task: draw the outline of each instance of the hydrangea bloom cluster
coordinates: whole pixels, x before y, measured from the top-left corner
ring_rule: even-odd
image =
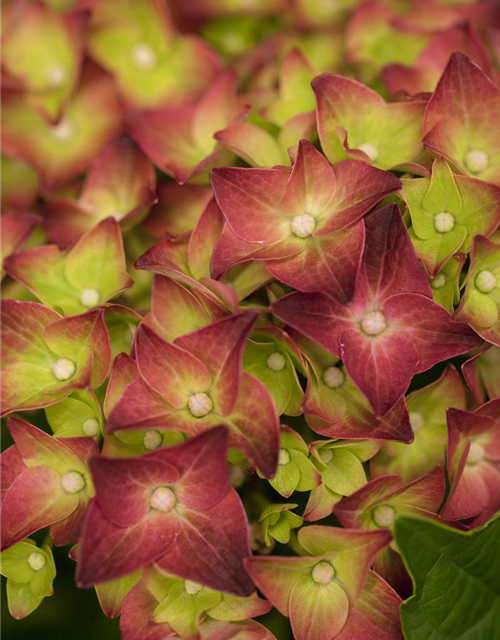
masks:
[[[2,55],[2,415],[7,417],[2,459],[1,560],[11,616],[28,617],[57,587],[57,561],[66,553],[75,564],[75,588],[94,588],[105,617],[117,618],[122,640],[495,640],[499,627],[500,567],[493,548],[500,534],[500,143],[500,5],[494,0],[189,0],[11,0],[5,4]]]

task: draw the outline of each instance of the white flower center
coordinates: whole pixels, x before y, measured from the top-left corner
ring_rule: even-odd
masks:
[[[293,217],[291,223],[291,229],[293,233],[297,236],[301,238],[306,238],[312,235],[314,231],[316,226],[316,222],[312,215],[304,214]]]
[[[477,150],[471,150],[466,154],[465,159],[465,164],[467,169],[473,173],[480,173],[486,169],[489,165],[489,161],[488,157],[484,152]]]
[[[455,218],[451,213],[447,212],[442,212],[434,215],[434,224],[435,230],[439,233],[448,233],[454,228],[455,224]]]
[[[289,452],[285,449],[284,450],[283,448],[279,450],[279,457],[278,461],[279,465],[285,465],[289,463],[290,461],[290,456]]]
[[[55,65],[48,70],[47,74],[47,78],[51,87],[54,89],[60,88],[64,83],[67,77],[67,73],[65,68],[59,65]]]
[[[80,301],[82,305],[88,308],[94,307],[99,303],[100,299],[100,295],[99,291],[95,289],[90,288],[88,289],[84,289],[81,293],[80,297]]]
[[[279,352],[273,352],[267,359],[266,363],[268,368],[273,371],[278,372],[283,370],[286,364],[286,360],[283,354]]]
[[[74,132],[74,126],[70,122],[62,120],[51,129],[53,135],[57,140],[62,141],[67,141],[73,136]]]
[[[376,147],[370,143],[364,143],[357,148],[362,151],[367,155],[368,155],[372,162],[376,161],[379,155],[378,151]]]
[[[497,280],[495,274],[487,270],[481,270],[478,274],[475,279],[475,286],[480,292],[485,293],[489,293],[495,289],[497,285]]]
[[[85,480],[82,474],[75,471],[70,472],[65,474],[62,478],[62,486],[65,491],[70,494],[75,494],[83,490],[85,486]]]
[[[329,366],[323,373],[323,382],[330,388],[336,388],[342,385],[345,379],[344,372],[343,374],[342,370],[335,366]]]
[[[90,418],[83,422],[82,429],[86,435],[92,437],[96,436],[99,432],[99,423],[96,419]]]
[[[143,443],[145,448],[150,451],[156,449],[162,444],[163,438],[161,433],[155,430],[148,430],[145,434],[143,439]]]
[[[325,561],[321,561],[313,567],[312,576],[313,580],[317,583],[326,585],[330,583],[333,579],[335,574],[335,570],[329,562]]]
[[[33,552],[28,556],[27,561],[29,566],[35,571],[39,571],[45,567],[47,562],[46,557],[42,553],[38,552]]]
[[[381,312],[377,311],[373,311],[365,315],[361,322],[361,327],[364,332],[369,335],[378,335],[384,332],[387,327],[385,316]]]
[[[148,43],[139,43],[133,47],[131,54],[132,60],[135,66],[143,70],[150,70],[156,65],[157,61],[157,57],[155,52]]]
[[[446,276],[442,273],[440,273],[430,280],[431,287],[434,289],[439,289],[443,287],[446,283]]]
[[[185,580],[184,583],[184,588],[186,592],[190,595],[195,595],[200,592],[203,588],[203,585],[200,584],[196,582],[189,580]]]
[[[168,512],[173,509],[176,503],[176,499],[174,494],[172,490],[167,487],[157,487],[152,494],[150,500],[150,506],[154,509],[163,512]]]
[[[384,527],[385,528],[389,527],[393,524],[395,517],[395,511],[391,506],[383,505],[376,508],[373,513],[373,519],[376,524],[380,527]]]
[[[75,364],[71,361],[67,359],[63,358],[58,360],[53,364],[52,371],[54,375],[58,380],[63,381],[68,379],[72,377],[75,372],[76,368]]]
[[[477,464],[483,460],[485,453],[484,447],[480,444],[472,441],[467,459],[467,464],[472,465]]]
[[[196,393],[189,398],[188,407],[193,416],[198,417],[202,417],[208,414],[213,409],[213,404],[209,396],[205,393]]]
[[[417,430],[421,429],[425,422],[423,414],[419,412],[410,412],[409,415],[410,422],[412,427],[414,431],[419,431]]]

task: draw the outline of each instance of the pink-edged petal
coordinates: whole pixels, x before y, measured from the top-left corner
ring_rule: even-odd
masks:
[[[105,428],[108,433],[123,429],[152,429],[173,428],[172,417],[176,409],[168,403],[147,384],[141,378],[129,384],[109,415]]]
[[[185,287],[174,280],[156,274],[153,283],[151,305],[152,312],[144,318],[144,323],[167,341],[172,341],[184,334],[200,328],[210,323],[211,317],[205,307],[194,294]]]
[[[45,329],[44,338],[50,349],[71,359],[76,360],[79,352],[83,347],[87,347],[93,353],[92,384],[94,388],[100,386],[107,376],[111,363],[111,348],[109,335],[104,318],[104,309],[95,309],[80,315],[63,318],[52,324]]]
[[[259,589],[280,613],[286,616],[290,616],[290,598],[294,585],[302,578],[310,575],[313,567],[317,560],[310,557],[285,557],[253,556],[245,561],[246,568]]]
[[[331,640],[338,636],[345,624],[349,614],[350,606],[348,595],[342,586],[334,580],[328,584],[318,584],[311,580],[311,576],[305,576],[297,581],[293,587],[290,599],[291,624],[295,640]]]
[[[401,599],[393,589],[380,577],[374,571],[369,571],[365,585],[354,607],[351,607],[347,621],[336,640],[358,640],[362,638],[366,640],[403,640],[400,621],[399,608]]]
[[[210,269],[211,254],[222,232],[224,224],[224,218],[217,204],[215,198],[212,198],[199,219],[190,237],[188,248],[188,260],[190,271],[194,278],[198,279],[211,276]]]
[[[401,489],[403,483],[400,477],[396,475],[388,475],[386,476],[381,476],[370,482],[350,496],[346,497],[334,507],[334,512],[338,520],[344,527],[359,528],[363,526],[363,511],[371,505]]]
[[[376,304],[380,304],[386,298],[397,293],[418,293],[431,298],[431,291],[427,276],[420,263],[399,210],[396,205],[387,205],[366,218],[366,239],[362,265],[356,289],[356,297],[374,300]]]
[[[286,324],[292,327],[312,340],[317,342],[332,353],[340,357],[340,347],[339,338],[344,328],[348,326],[349,318],[349,312],[342,304],[331,297],[320,293],[292,293],[281,298],[271,306],[274,315]]]
[[[239,391],[243,351],[249,334],[258,317],[258,311],[248,310],[237,314],[229,316],[187,335],[178,338],[175,342],[177,348],[181,347],[205,363],[212,377],[211,394],[215,406],[222,416],[228,415],[234,407]],[[201,387],[199,391],[205,391]]]
[[[53,539],[56,546],[64,546],[69,544],[73,544],[79,541],[81,534],[88,505],[88,496],[81,496],[76,508],[71,514],[64,519],[53,524],[50,528],[50,534]]]
[[[114,407],[120,399],[127,386],[136,380],[140,377],[136,362],[132,357],[124,353],[117,355],[113,363],[112,369],[106,392],[103,409],[104,409],[104,415],[108,417]]]
[[[8,427],[11,435],[15,442],[17,450],[26,466],[29,467],[46,466],[62,473],[72,469],[82,473],[85,469],[83,459],[71,447],[66,445],[63,440],[59,440],[25,421],[14,418],[9,418]]]
[[[154,191],[156,183],[154,168],[144,155],[130,139],[123,137],[111,142],[99,157],[94,160],[89,170],[87,178],[79,200],[83,207],[103,217],[107,215],[124,222],[125,229],[128,226],[124,220],[133,214],[136,219],[144,215],[156,198]]]
[[[180,531],[177,519],[172,513],[155,512],[133,526],[127,528],[116,526],[104,516],[97,502],[93,501],[89,506],[84,524],[75,582],[82,587],[88,587],[101,582],[105,582],[128,575],[159,558],[171,545]]]
[[[96,457],[90,461],[90,467],[96,490],[96,500],[104,517],[117,527],[132,527],[142,521],[150,510],[150,499],[155,487],[172,485],[180,478],[177,470],[168,460],[164,460],[161,456],[154,456],[154,452],[138,458],[127,459]]]
[[[303,292],[321,291],[330,294],[342,302],[349,302],[353,296],[357,274],[360,266],[364,243],[364,225],[361,221],[332,235],[310,238],[300,253],[281,260],[270,260],[267,264],[268,269],[278,280]]]
[[[335,527],[316,525],[301,528],[298,535],[299,542],[308,554],[319,556],[333,555],[333,563],[338,575],[351,599],[355,600],[359,597],[365,582],[370,567],[377,554],[388,545],[391,540],[391,533],[386,530],[379,530],[363,531],[355,529],[342,529]]]
[[[424,121],[424,145],[430,150],[446,157],[465,172],[490,182],[498,183],[500,179],[500,166],[497,161],[500,150],[500,133],[497,126],[497,117],[500,104],[500,90],[479,67],[462,53],[453,53],[426,109]],[[479,152],[482,156],[479,164],[471,159],[470,152]]]
[[[174,182],[163,182],[158,185],[157,190],[158,203],[154,205],[143,225],[146,231],[159,240],[168,237],[175,237],[193,229],[196,223],[213,196],[212,191],[209,187],[204,187],[196,185],[179,185]],[[183,215],[178,215],[178,209],[182,207]]]
[[[77,508],[79,500],[78,495],[66,493],[62,487],[60,474],[49,468],[40,466],[25,469],[14,481],[7,492],[2,503],[1,512],[2,525],[1,538],[1,548],[5,549],[9,547],[42,528],[46,527],[67,517]]]
[[[317,151],[311,143],[302,139],[299,143],[297,156],[281,202],[281,207],[289,216],[300,215],[306,213],[315,217],[320,215],[329,204],[336,193],[337,179],[335,170],[321,153]]]
[[[132,589],[126,597],[123,604],[120,619],[120,631],[122,640],[163,640],[167,637],[171,636],[174,632],[165,622],[161,624],[154,622],[153,617],[154,611],[158,605],[158,601],[149,590],[145,580],[141,580]]]
[[[364,162],[353,160],[347,160],[333,165],[336,182],[336,187],[332,198],[328,204],[327,212],[331,211],[331,215],[325,218],[318,226],[315,236],[320,236],[335,232],[353,223],[366,213],[385,197],[401,188],[401,182],[392,173],[378,169]]]
[[[312,83],[313,90],[316,96],[317,106],[317,122],[319,135],[324,152],[331,162],[345,158],[346,154],[342,147],[337,134],[336,127],[338,123],[344,123],[346,119],[351,120],[354,114],[360,119],[367,115],[369,111],[379,108],[384,104],[383,98],[374,91],[356,81],[341,76],[330,74],[322,74],[314,79]]]
[[[18,476],[26,469],[26,465],[24,464],[17,448],[14,444],[7,449],[0,455],[0,466],[1,472],[0,476],[1,496],[0,502],[3,500],[6,493],[16,478]]]
[[[266,477],[274,477],[278,460],[280,431],[279,420],[273,401],[265,385],[253,376],[245,372],[242,377],[241,382],[240,392],[235,405],[230,415],[220,422],[230,427],[230,444],[241,450]]]
[[[405,331],[400,330],[396,328],[373,338],[363,335],[359,329],[352,329],[343,333],[340,339],[341,343],[340,354],[345,363],[346,369],[355,383],[369,401],[377,417],[383,416],[394,407],[407,390],[419,363],[419,353],[408,337]],[[390,324],[391,316],[384,306],[384,315]]]
[[[138,368],[143,379],[170,404],[177,408],[187,407],[189,397],[194,394],[207,391],[211,384],[211,378],[209,370],[201,360],[180,345],[167,342],[161,338],[146,325],[141,325],[136,332],[135,341],[135,350]]]
[[[488,506],[490,487],[487,480],[492,480],[487,475],[483,476],[482,469],[478,467],[470,467],[465,465],[461,473],[452,486],[448,499],[441,513],[442,517],[449,520],[461,520],[477,516]]]
[[[2,259],[6,258],[20,249],[36,228],[41,224],[42,220],[39,216],[29,213],[6,213],[2,215],[2,226],[1,249]]]
[[[228,443],[228,431],[222,427],[217,427],[199,435],[183,444],[154,452],[150,459],[170,460],[172,465],[177,468],[181,476],[176,485],[176,495],[184,507],[191,509],[205,509],[213,507],[225,494],[228,480],[226,459]]]
[[[275,169],[255,169],[223,168],[212,171],[211,178],[212,184],[218,204],[222,211],[226,220],[236,235],[249,242],[254,242],[267,245],[286,238],[290,233],[290,221],[281,211],[280,203],[285,192],[288,178],[287,172]]]
[[[425,371],[439,362],[468,352],[481,345],[481,339],[464,323],[455,321],[449,312],[424,296],[411,294],[401,294],[389,297],[384,306],[384,311],[389,317],[393,316],[398,318],[398,323],[410,328],[408,335],[418,353],[419,361],[417,372]]]
[[[242,502],[232,487],[221,501],[211,508],[197,511],[183,507],[179,509],[178,520],[179,534],[174,545],[170,545],[165,554],[156,561],[158,566],[185,579],[195,580],[211,588],[241,596],[248,596],[254,591],[254,585],[243,565],[243,560],[251,555],[249,543],[249,528]]]

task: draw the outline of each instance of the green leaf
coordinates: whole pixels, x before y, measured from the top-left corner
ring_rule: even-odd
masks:
[[[415,640],[491,640],[497,636],[500,625],[500,556],[498,552],[498,541],[500,537],[500,518],[476,530],[465,532],[443,526],[431,521],[402,517],[395,522],[395,538],[415,585],[414,595],[401,606],[402,621],[405,638]]]

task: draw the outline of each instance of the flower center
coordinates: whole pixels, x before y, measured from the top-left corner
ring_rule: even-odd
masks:
[[[376,161],[379,155],[378,151],[376,147],[370,143],[364,143],[357,148],[362,151],[367,155],[368,155],[372,162]]]
[[[289,463],[290,461],[290,455],[288,451],[283,448],[279,450],[279,455],[278,464],[281,465],[285,465]]]
[[[283,354],[279,352],[275,352],[268,356],[266,363],[268,368],[273,371],[278,372],[283,370],[286,364],[286,360]]]
[[[135,66],[143,70],[147,70],[151,69],[156,65],[157,59],[156,54],[149,44],[145,43],[139,43],[133,47],[131,54],[132,60]]]
[[[53,364],[52,371],[53,374],[58,380],[63,381],[68,379],[72,377],[75,372],[76,368],[75,364],[71,361],[67,359],[63,358],[58,360]]]
[[[487,270],[483,270],[478,273],[475,279],[475,286],[480,292],[485,293],[490,293],[497,285],[497,280],[495,274]]]
[[[484,447],[480,444],[472,441],[467,459],[467,465],[473,465],[477,464],[483,460],[485,453]]]
[[[95,306],[99,303],[100,299],[100,293],[95,289],[90,288],[82,291],[80,297],[80,301],[85,308],[90,308]]]
[[[87,436],[93,437],[97,435],[99,431],[99,423],[96,419],[90,418],[83,422],[82,428],[84,432]]]
[[[176,499],[174,494],[172,490],[167,487],[157,487],[152,494],[150,500],[150,506],[154,509],[163,512],[168,512],[172,510],[176,503]]]
[[[325,561],[322,561],[315,565],[312,572],[312,576],[313,580],[317,583],[326,585],[330,583],[333,579],[335,574],[335,570],[329,562]]]
[[[195,595],[200,592],[203,588],[203,585],[200,584],[196,582],[189,580],[185,580],[184,583],[184,588],[186,592],[190,595]]]
[[[144,447],[148,450],[151,451],[156,449],[162,444],[163,438],[161,433],[155,430],[148,430],[145,434],[143,440]]]
[[[376,508],[373,513],[373,519],[376,524],[380,527],[384,527],[385,528],[389,527],[393,524],[395,517],[395,511],[391,506],[383,505]]]
[[[62,486],[65,491],[70,494],[74,494],[78,493],[84,489],[86,483],[84,478],[82,474],[75,471],[70,472],[65,474],[62,478]]]
[[[51,130],[53,135],[57,140],[62,141],[67,141],[73,136],[74,132],[74,126],[70,122],[61,120],[57,125],[53,126]]]
[[[193,416],[198,417],[202,417],[208,414],[213,409],[213,404],[209,396],[205,393],[196,393],[189,398],[188,407]]]
[[[293,217],[291,223],[291,229],[293,233],[297,236],[301,238],[306,238],[312,235],[315,229],[316,225],[316,221],[310,214],[304,214]]]
[[[361,322],[361,327],[364,332],[368,335],[378,335],[382,333],[386,330],[387,326],[385,316],[381,312],[377,311],[373,311],[365,315]]]
[[[51,87],[56,89],[62,86],[67,78],[67,74],[65,68],[59,65],[55,65],[48,70],[47,74],[47,78]]]
[[[442,212],[434,215],[434,224],[435,230],[439,233],[448,233],[454,228],[455,224],[455,218],[451,213],[447,212]]]
[[[410,422],[412,427],[414,431],[419,431],[417,430],[421,429],[424,424],[424,417],[422,413],[418,412],[410,412],[409,415]]]
[[[33,552],[28,556],[27,561],[29,566],[35,571],[39,571],[45,567],[47,562],[46,557],[42,553],[38,552]]]
[[[431,287],[434,289],[439,289],[443,287],[446,283],[446,278],[444,274],[440,273],[430,280]]]
[[[323,382],[330,388],[336,388],[342,385],[344,381],[345,377],[343,372],[339,368],[335,366],[329,366],[323,373]]]
[[[465,159],[465,164],[468,170],[474,173],[480,173],[486,169],[489,164],[489,160],[487,155],[483,151],[475,150],[471,150],[466,154]]]

